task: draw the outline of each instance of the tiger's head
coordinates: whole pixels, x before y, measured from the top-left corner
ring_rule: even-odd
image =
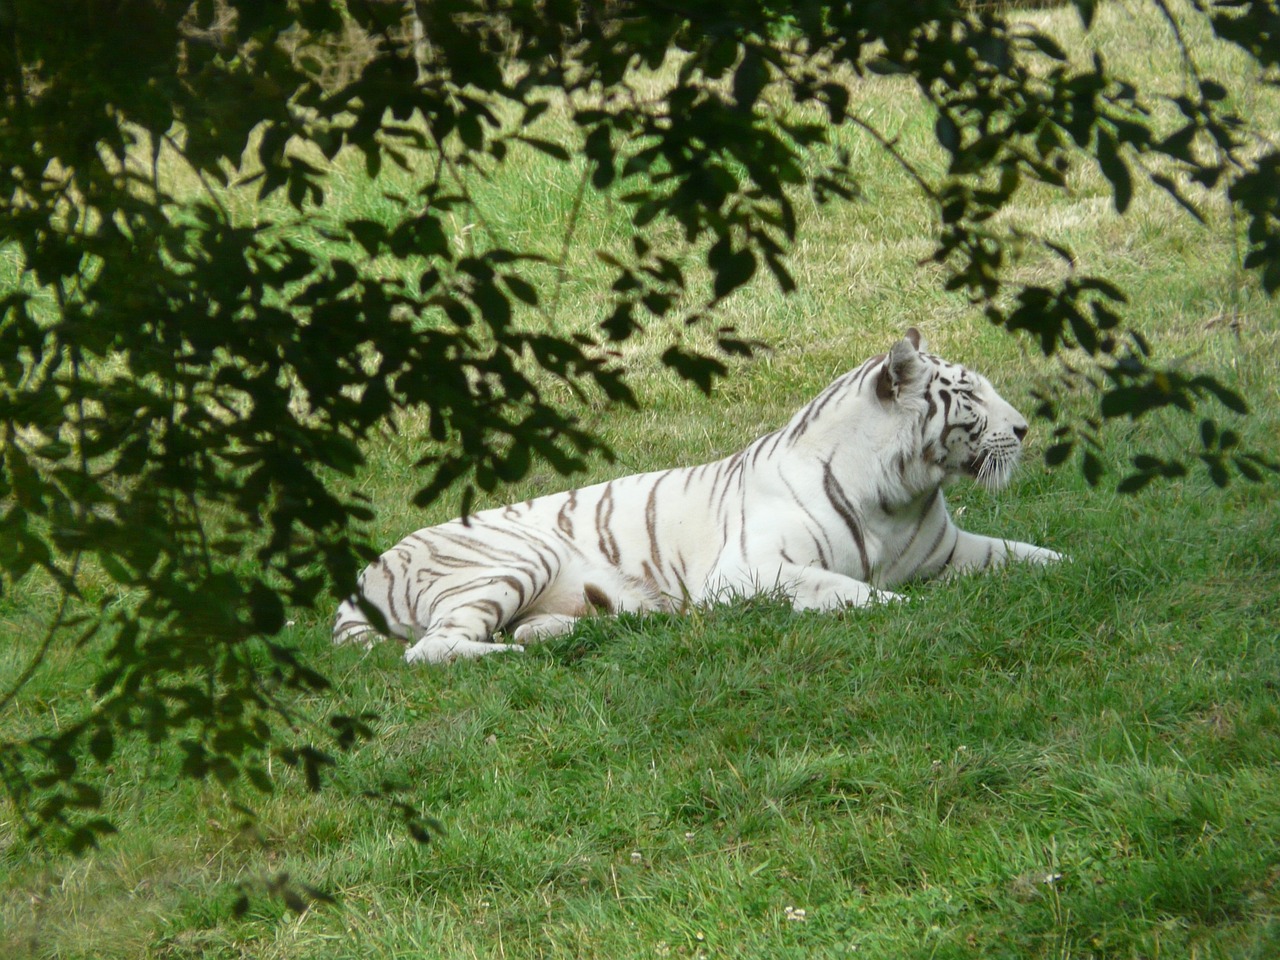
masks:
[[[1026,419],[998,393],[986,378],[958,364],[953,364],[926,352],[926,346],[918,331],[912,327],[886,356],[876,383],[876,394],[882,404],[891,405],[914,422],[920,465],[930,473],[941,472],[944,478],[967,475],[988,489],[997,490],[1007,485],[1018,462],[1028,427]]]

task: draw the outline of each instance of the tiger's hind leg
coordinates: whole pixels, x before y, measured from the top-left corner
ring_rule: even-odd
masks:
[[[511,632],[513,638],[519,645],[568,633],[577,621],[578,617],[559,614],[548,613],[544,614],[535,614],[525,618],[518,623]]]
[[[543,605],[544,595],[558,583],[564,562],[563,546],[554,538],[516,523],[475,517],[468,524],[459,521],[415,532],[385,553],[362,573],[358,590],[385,618],[385,632],[407,641],[406,661],[436,663],[522,649],[518,643],[494,643],[494,634],[533,615],[549,613]],[[368,639],[374,628],[357,605],[349,601],[341,606],[335,628],[335,640]]]
[[[672,609],[674,605],[653,587],[616,569],[582,563],[579,555],[561,570],[560,575],[534,604],[511,622],[509,628],[514,641],[522,644],[566,634],[584,616]]]
[[[445,617],[433,620],[432,625],[412,640],[403,657],[410,663],[442,663],[461,658],[470,659],[500,652],[523,652],[523,645],[497,642],[489,638],[501,623],[495,625],[487,609],[462,608]]]
[[[336,644],[360,642],[368,649],[380,637],[368,618],[360,608],[353,597],[342,602],[338,609],[332,633],[332,641]]]
[[[390,634],[411,644],[404,657],[410,662],[445,662],[460,657],[472,658],[495,652],[521,650],[521,646],[475,639],[477,629],[469,629],[462,623],[444,623],[425,630],[414,625],[389,621],[387,628]],[[368,649],[383,636],[364,613],[354,599],[349,599],[340,605],[333,633],[334,644],[361,643]]]
[[[568,633],[579,617],[548,613],[535,613],[518,620],[510,631],[514,643],[502,643],[491,640],[475,640],[473,631],[461,630],[451,624],[434,627],[423,635],[405,654],[408,662],[444,662],[459,658],[472,658],[503,651],[523,652],[524,644]]]
[[[523,571],[488,570],[478,576],[475,570],[439,578],[419,597],[415,623],[426,625],[416,628],[405,656],[407,662],[445,662],[460,658],[473,658],[499,652],[519,652],[524,649],[519,643],[502,643],[492,640],[494,634],[516,620],[538,598],[541,587]]]

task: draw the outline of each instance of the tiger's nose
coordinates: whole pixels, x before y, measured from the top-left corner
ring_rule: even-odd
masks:
[[[1012,431],[1019,442],[1022,442],[1025,438],[1028,432],[1028,426],[1025,424],[1015,425],[1012,429]]]

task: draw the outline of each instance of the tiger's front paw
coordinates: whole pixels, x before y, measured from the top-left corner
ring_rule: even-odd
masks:
[[[518,644],[513,644],[477,641],[468,639],[455,639],[424,637],[406,651],[404,658],[408,663],[447,663],[459,659],[472,659],[500,652],[524,652],[524,647]]]
[[[1069,561],[1070,557],[1046,548],[1034,547],[1034,552],[1023,558],[1033,563],[1044,564]]]

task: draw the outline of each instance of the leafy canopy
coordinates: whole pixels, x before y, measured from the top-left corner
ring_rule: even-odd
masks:
[[[1141,332],[1126,327],[1122,290],[1070,268],[1049,285],[1010,283],[1005,274],[1022,245],[1041,242],[1072,266],[1071,252],[1047,238],[1025,238],[996,216],[1030,184],[1062,188],[1073,165],[1097,165],[1123,213],[1146,178],[1197,217],[1203,196],[1226,195],[1247,225],[1244,264],[1271,294],[1280,288],[1279,152],[1252,135],[1222,78],[1203,76],[1185,47],[1187,89],[1171,101],[1181,119],[1173,132],[1157,132],[1151,100],[1100,61],[1072,63],[1056,41],[987,4],[864,2],[457,0],[411,3],[364,0],[13,0],[0,4],[0,234],[11,271],[0,288],[0,588],[11,597],[33,578],[50,577],[63,597],[30,664],[0,695],[0,711],[11,704],[55,643],[97,644],[106,651],[89,710],[39,737],[0,744],[0,778],[32,835],[54,830],[78,850],[109,830],[97,785],[122,736],[176,746],[186,775],[271,789],[270,757],[300,769],[317,789],[334,752],[368,734],[367,717],[332,716],[320,724],[294,714],[295,692],[323,690],[328,681],[279,637],[288,606],[313,606],[349,588],[371,551],[360,531],[372,512],[351,481],[368,439],[403,410],[425,410],[435,442],[421,504],[460,482],[487,489],[522,476],[536,458],[567,474],[604,448],[546,388],[556,381],[577,397],[636,402],[609,346],[663,321],[708,322],[720,302],[762,272],[789,291],[788,252],[797,237],[796,199],[809,195],[821,204],[857,197],[858,173],[832,133],[851,124],[892,153],[938,209],[935,261],[994,324],[1032,336],[1047,355],[1069,349],[1091,357],[1098,415],[1060,428],[1051,462],[1078,451],[1091,482],[1102,473],[1094,436],[1104,420],[1217,402],[1242,412],[1244,399],[1213,379],[1160,368]],[[585,170],[580,190],[609,191],[636,230],[628,257],[608,259],[613,274],[593,333],[552,333],[557,264],[486,234],[461,238],[453,224],[481,214],[467,185],[529,148]],[[873,72],[906,76],[933,108],[946,170],[931,176],[898,154],[894,141],[859,112],[853,79]],[[389,163],[417,174],[417,190],[393,196],[389,219],[329,218],[321,245],[297,228],[322,214],[336,161],[355,156],[373,178]],[[1194,12],[1274,80],[1278,64],[1275,0],[1196,0]],[[1234,469],[1255,480],[1268,465],[1205,418],[1201,457],[1219,483]],[[675,342],[662,359],[704,390],[726,367]],[[1146,456],[1122,487],[1184,472],[1187,465]],[[105,599],[81,593],[90,566],[120,588]],[[709,291],[678,266],[689,250],[706,260]],[[250,187],[263,202],[252,219],[236,211],[235,194]],[[672,80],[656,94],[636,79],[663,66]],[[568,118],[553,138],[538,121],[553,108]],[[430,826],[386,793],[420,837]],[[724,329],[723,350],[750,349]],[[1074,0],[1087,25],[1095,2]]]

